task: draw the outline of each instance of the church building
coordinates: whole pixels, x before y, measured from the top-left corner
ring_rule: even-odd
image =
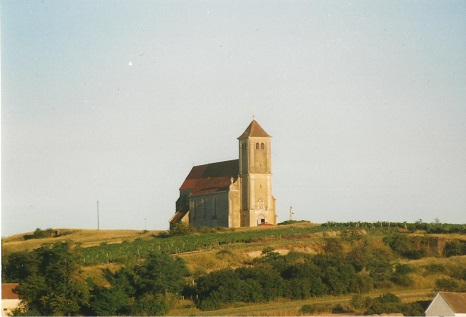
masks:
[[[184,222],[197,228],[204,227],[253,227],[261,225],[276,225],[277,219],[275,208],[275,199],[272,194],[271,138],[271,137],[254,119],[238,139],[239,159],[194,166],[179,189],[180,195],[176,203],[176,211],[170,222],[170,229],[177,223]]]

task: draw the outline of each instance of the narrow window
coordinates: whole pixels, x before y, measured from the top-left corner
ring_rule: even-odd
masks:
[[[217,211],[216,213],[217,209],[216,211],[217,205],[217,200],[215,196],[213,199],[213,214],[212,219],[215,220],[217,219]]]
[[[265,148],[265,144],[263,143],[261,143],[261,150],[264,150]]]
[[[196,199],[193,199],[193,211],[192,216],[194,220],[196,220],[197,212],[197,208],[196,210],[197,205],[196,203]]]
[[[246,151],[246,143],[242,143],[242,150],[245,151]]]
[[[256,143],[256,148],[258,151],[259,147],[259,143]]]
[[[207,207],[206,200],[204,199],[202,199],[202,201],[204,212],[203,218],[206,219],[207,215]]]

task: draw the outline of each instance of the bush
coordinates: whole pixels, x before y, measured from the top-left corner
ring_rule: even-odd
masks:
[[[397,313],[401,312],[402,308],[401,300],[395,295],[391,293],[387,293],[373,300],[371,304],[365,313],[365,315],[381,314],[384,313],[388,314],[393,313]]]
[[[330,305],[326,304],[306,304],[308,305],[304,305],[301,309],[301,313],[303,314],[307,314],[311,315],[318,314],[330,313],[332,309],[332,308]]]
[[[364,297],[358,294],[353,296],[350,302],[351,307],[353,307],[353,309],[357,310],[366,308],[366,303]]]
[[[412,278],[407,275],[403,275],[398,273],[395,273],[390,279],[390,281],[396,285],[401,286],[409,286],[413,284],[413,282]]]
[[[50,229],[43,230],[39,228],[37,228],[32,235],[25,235],[22,237],[26,240],[33,239],[39,239],[51,237],[54,235],[54,233],[53,229],[49,228]],[[58,234],[56,233],[55,233],[56,236]]]
[[[350,312],[350,310],[344,307],[340,304],[335,305],[331,310],[332,315],[333,314],[337,314],[346,313]]]
[[[437,279],[435,285],[436,283],[435,290],[438,291],[455,291],[459,290],[459,284],[453,279],[441,278],[443,279]]]
[[[424,307],[421,303],[422,302],[415,302],[413,303],[405,304],[401,305],[401,312],[402,312],[404,316],[423,316],[425,313],[425,309],[428,307]]]
[[[167,314],[173,306],[173,297],[169,294],[159,294],[155,295],[151,294],[147,294],[142,297],[138,299],[134,303],[131,308],[131,315],[136,316],[159,316]]]
[[[446,272],[446,266],[442,264],[432,264],[427,267],[427,272],[433,274],[438,273],[442,273]]]
[[[180,223],[175,224],[175,226],[169,230],[169,236],[184,235],[188,235],[193,234],[196,230],[195,228],[188,224],[180,222]]]
[[[446,256],[448,257],[455,256],[466,255],[466,241],[454,241],[450,242],[445,245],[445,249],[444,251]]]
[[[422,238],[408,236],[400,234],[393,234],[395,235],[388,236],[383,239],[384,243],[388,245],[393,251],[402,256],[409,259],[419,259],[423,257],[425,252],[421,247]]]
[[[466,281],[466,268],[459,267],[455,267],[452,271],[451,277],[462,280]]]
[[[404,264],[396,264],[395,269],[395,273],[397,273],[403,275],[411,273],[415,271],[414,267],[410,266],[412,265]]]

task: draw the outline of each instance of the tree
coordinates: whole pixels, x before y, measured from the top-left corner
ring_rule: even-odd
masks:
[[[36,253],[21,251],[23,252],[18,252],[12,253],[2,258],[2,281],[9,282],[23,282],[30,276],[36,273],[38,266],[37,260],[38,261]]]
[[[436,283],[435,290],[440,291],[452,291],[452,292],[460,290],[459,289],[459,284],[456,280],[452,279],[445,278],[441,278],[441,279],[436,280]]]
[[[148,293],[137,299],[131,308],[131,315],[136,316],[159,316],[167,314],[170,310],[173,305],[173,299],[172,295],[168,294],[155,294]]]
[[[244,293],[242,288],[243,284],[237,273],[231,269],[223,269],[221,270],[212,272],[196,280],[196,289],[195,291],[198,299],[197,306],[204,310],[211,310],[218,309],[227,304],[241,300]]]
[[[313,259],[313,263],[319,267],[322,273],[322,281],[326,284],[328,288],[328,292],[333,295],[339,295],[347,293],[350,290],[352,281],[356,276],[356,274],[353,266],[343,260],[339,257],[331,255],[316,255]]]
[[[117,274],[113,275],[110,271],[106,271],[105,274],[112,286],[110,288],[97,286],[91,281],[88,282],[91,289],[90,294],[90,301],[89,310],[85,313],[88,315],[107,316],[114,315],[129,315],[131,312],[131,297],[134,293],[134,289],[130,284],[125,274]]]
[[[369,315],[386,313],[390,314],[391,313],[398,313],[402,311],[402,307],[401,300],[395,295],[391,293],[386,293],[375,299],[371,301],[371,304],[365,313],[365,315]]]
[[[106,270],[105,277],[110,284],[110,288],[105,288],[92,285],[90,308],[87,314],[90,315],[164,315],[171,309],[174,297],[183,290],[184,278],[187,274],[187,269],[184,261],[179,258],[174,258],[166,253],[151,253],[146,260],[139,264],[124,267],[114,273]]]
[[[182,279],[186,276],[188,272],[184,261],[180,258],[175,259],[166,253],[151,253],[148,257],[142,264],[134,268],[135,278],[134,285],[136,292],[136,297],[149,293],[154,294],[163,294],[167,293],[180,294],[183,289]]]
[[[37,260],[32,263],[31,274],[18,286],[18,293],[21,299],[25,301],[28,309],[36,312],[41,315],[73,315],[81,313],[89,303],[89,291],[87,286],[80,273],[76,254],[72,252],[69,242],[60,244],[47,245],[38,249],[33,252]]]

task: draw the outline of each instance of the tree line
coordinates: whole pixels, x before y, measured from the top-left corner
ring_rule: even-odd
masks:
[[[114,315],[141,315],[150,316],[166,314],[173,306],[174,299],[180,296],[185,286],[184,279],[188,274],[185,262],[166,253],[152,253],[142,262],[129,263],[115,272],[105,270],[104,275],[108,284],[104,286],[98,285],[90,278],[85,278],[80,266],[80,254],[73,249],[73,245],[68,243],[46,245],[31,252],[19,252],[10,255],[6,263],[3,263],[2,277],[19,282],[19,287],[15,290],[26,305],[13,311],[13,315],[28,315],[32,316],[45,315],[97,315],[101,316]]]

